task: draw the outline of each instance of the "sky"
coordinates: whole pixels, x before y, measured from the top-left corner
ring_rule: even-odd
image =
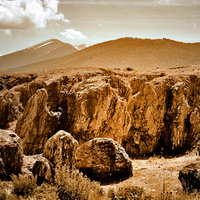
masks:
[[[33,45],[53,38],[73,45],[84,44],[92,45],[98,43],[123,37],[152,38],[150,39],[167,38],[184,42],[200,42],[200,0],[0,0],[0,55],[4,55]]]

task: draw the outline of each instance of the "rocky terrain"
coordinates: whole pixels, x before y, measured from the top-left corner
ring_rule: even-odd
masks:
[[[82,71],[71,70],[69,74],[61,70],[55,70],[44,73],[6,75],[2,73],[1,78],[0,111],[1,109],[0,124],[0,128],[14,131],[23,141],[23,147],[25,154],[30,155],[38,153],[42,153],[46,141],[58,131],[63,130],[68,131],[81,144],[93,138],[100,137],[112,138],[124,147],[127,153],[132,157],[140,157],[154,153],[171,154],[175,154],[183,152],[193,147],[198,140],[198,134],[200,129],[199,122],[199,85],[200,83],[198,66],[187,66],[189,67],[172,69],[167,71],[157,70],[149,72],[119,70],[91,69],[82,69]]]
[[[198,148],[200,125],[200,65],[190,65],[179,67],[153,68],[142,70],[130,67],[122,67],[117,66],[113,68],[97,67],[64,67],[32,72],[30,66],[21,67],[28,73],[18,73],[4,72],[0,73],[0,175],[2,180],[9,180],[11,175],[20,173],[37,175],[37,184],[44,182],[50,183],[54,182],[56,168],[62,166],[67,166],[78,169],[90,178],[105,184],[121,181],[134,183],[151,191],[164,186],[156,185],[156,179],[165,183],[162,179],[173,180],[174,188],[169,190],[176,192],[182,186],[187,191],[192,191],[199,188],[200,178],[198,172],[199,165]],[[138,160],[155,156],[164,157],[171,159]],[[171,179],[161,176],[164,172],[171,172]],[[51,60],[43,63],[56,63],[58,60]],[[79,51],[83,53],[95,46]],[[149,180],[140,177],[147,175]],[[184,155],[179,160],[178,155]],[[188,151],[190,156],[185,156]],[[197,43],[192,46],[196,48]],[[104,186],[108,188],[113,186]]]

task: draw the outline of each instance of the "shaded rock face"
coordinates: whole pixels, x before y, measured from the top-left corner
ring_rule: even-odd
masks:
[[[135,75],[133,71],[125,74],[110,70],[100,70],[96,72],[90,73],[75,74],[71,78],[65,75],[53,78],[43,82],[36,79],[20,85],[15,85],[10,89],[4,84],[4,90],[0,92],[0,128],[8,128],[15,131],[23,140],[23,147],[26,154],[42,153],[44,145],[49,138],[59,130],[64,130],[71,133],[74,138],[81,144],[93,138],[100,137],[108,137],[113,139],[123,146],[128,154],[133,157],[165,151],[163,153],[179,153],[195,145],[199,139],[198,137],[200,129],[200,107],[198,102],[200,102],[200,77],[193,75],[181,75],[163,76],[152,74]]]
[[[117,142],[112,139],[104,138],[95,138],[85,143],[78,148],[75,156],[76,162],[75,166],[82,172],[87,175],[87,176],[93,180],[99,181],[103,183],[108,182],[113,182],[123,180],[128,178],[133,175],[132,174],[132,165],[131,161],[129,157],[126,153],[123,147],[120,146]]]
[[[200,191],[200,174],[199,170],[200,168],[200,164],[199,162],[197,163],[193,163],[186,166],[182,168],[179,172],[179,177],[178,177],[182,185],[183,189],[187,192],[193,192],[195,190]]]
[[[0,171],[1,177],[2,178],[10,178],[10,175],[13,174],[17,175],[17,174],[21,172],[21,170],[23,162],[23,150],[21,145],[21,141],[19,137],[14,133],[9,131],[3,130],[0,129],[0,164],[2,167]]]
[[[51,183],[53,182],[54,172],[52,163],[47,159],[41,156],[40,158],[39,156],[35,163],[33,167],[33,168],[32,172],[34,176],[37,176],[37,182],[38,184],[42,184],[44,182]]]
[[[45,144],[49,137],[51,137],[55,132],[56,131],[59,118],[59,114],[52,112],[51,113],[47,107],[47,103],[48,95],[46,90],[44,89],[39,89],[29,100],[27,103],[22,115],[19,119],[16,126],[16,133],[22,138],[23,144],[22,144],[24,151],[25,154],[32,154],[41,153],[43,149],[44,144]]]
[[[75,163],[75,152],[79,145],[78,141],[73,138],[70,133],[60,130],[54,135],[50,138],[49,138],[44,147],[44,149],[43,156],[49,160],[54,166],[58,165],[60,166],[64,165],[72,167]]]

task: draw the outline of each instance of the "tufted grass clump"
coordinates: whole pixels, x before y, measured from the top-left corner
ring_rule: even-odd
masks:
[[[17,195],[19,198],[19,196],[26,197],[33,195],[34,190],[37,186],[37,181],[36,177],[32,176],[34,175],[28,176],[21,174],[19,174],[19,176],[15,175],[13,175],[11,176],[13,183],[13,194]]]
[[[70,169],[69,167],[63,166],[65,167],[58,168],[56,169],[55,182],[56,185],[58,189],[57,192],[58,196],[60,200],[85,200],[100,199],[104,194],[104,193],[100,187],[100,183],[95,181],[91,181],[88,177],[83,175],[84,174],[78,171],[80,170],[74,169]]]
[[[111,188],[110,187],[107,193],[107,199],[114,200],[127,200],[131,199],[129,200],[135,199],[133,200],[138,200],[142,198],[143,190],[141,187],[138,187],[133,185],[123,184],[123,185],[116,188],[117,189]]]

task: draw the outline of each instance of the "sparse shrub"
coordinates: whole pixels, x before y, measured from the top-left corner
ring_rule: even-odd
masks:
[[[57,169],[59,168],[56,169],[55,182],[58,188],[57,192],[60,199],[61,200],[82,200],[95,199],[99,199],[100,196],[102,192],[100,188],[100,183],[93,181],[91,183],[90,179],[85,176],[76,169],[71,169],[68,167],[64,167]]]
[[[133,68],[127,67],[126,70],[129,71],[133,71]]]
[[[115,189],[113,188],[109,188],[109,189],[107,193],[107,197],[111,199],[112,200],[114,200],[116,198],[115,193]]]
[[[125,185],[124,183],[124,185],[118,188],[117,189],[116,193],[117,199],[124,200],[132,199],[137,200],[139,200],[141,198],[143,191],[144,190],[140,187],[139,187],[132,185]]]
[[[5,190],[0,188],[0,200],[6,200],[6,197],[7,195]]]
[[[54,186],[46,183],[43,183],[43,184],[35,188],[33,194],[33,198],[39,200],[53,200],[58,199],[57,191],[57,187]]]
[[[160,75],[160,77],[166,76],[166,73],[165,72],[161,72]]]
[[[29,176],[23,174],[19,174],[19,176],[15,175],[13,175],[11,176],[13,183],[13,193],[17,195],[18,196],[29,197],[27,196],[32,195],[34,190],[37,186],[36,182],[37,182],[36,178],[33,175]]]

